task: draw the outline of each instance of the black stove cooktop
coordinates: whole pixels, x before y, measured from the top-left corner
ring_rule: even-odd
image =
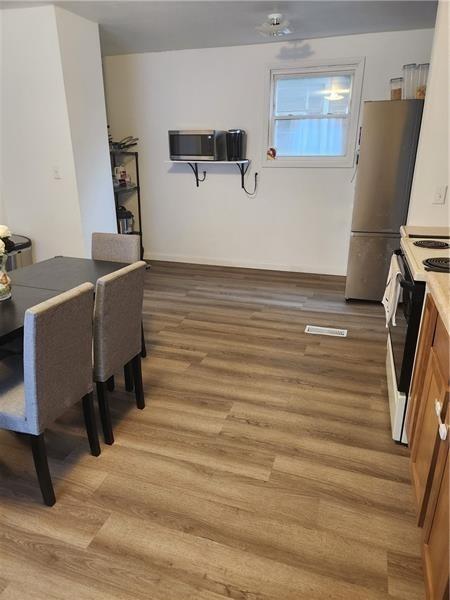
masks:
[[[420,240],[414,242],[414,245],[418,247],[432,249],[446,249],[450,248],[450,244],[446,242],[438,240]]]
[[[435,258],[429,258],[424,260],[423,262],[426,271],[440,272],[445,273],[450,273],[450,257],[437,257]]]

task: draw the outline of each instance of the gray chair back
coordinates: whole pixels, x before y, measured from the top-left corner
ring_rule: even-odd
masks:
[[[29,309],[25,312],[24,331],[24,367],[25,417],[28,432],[37,435],[41,433],[70,407],[93,390],[92,375],[92,319],[94,300],[94,286],[89,282],[76,287]]]
[[[94,379],[98,382],[105,382],[133,358],[141,352],[141,327],[144,281],[146,263],[142,260],[116,271],[97,280],[94,313]]]
[[[92,233],[92,246],[91,251],[92,255],[92,259],[117,262],[127,263],[131,264],[140,260],[140,238],[138,235],[128,234],[98,233]]]

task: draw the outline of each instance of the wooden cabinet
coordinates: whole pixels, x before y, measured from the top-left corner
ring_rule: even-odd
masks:
[[[437,460],[431,485],[428,506],[425,516],[423,542],[423,549],[424,571],[428,599],[448,600],[449,596],[449,541],[450,537],[449,518],[449,505],[450,501],[449,490],[449,446],[448,435],[446,440],[440,440]]]
[[[426,509],[430,491],[431,481],[436,460],[439,443],[437,407],[441,416],[445,413],[447,406],[447,392],[448,386],[441,369],[435,350],[431,347],[424,370],[425,374],[419,402],[419,406],[414,435],[410,443],[411,451],[411,469],[419,516],[419,525],[423,524]]]
[[[424,311],[407,416],[407,427],[411,456],[411,473],[417,503],[418,523],[423,529],[423,548],[422,548],[427,596],[428,600],[443,600],[448,598],[449,586],[449,542],[450,538],[449,519],[449,436],[450,413],[449,402],[450,377],[449,352],[450,338],[439,316],[431,296],[428,294]]]

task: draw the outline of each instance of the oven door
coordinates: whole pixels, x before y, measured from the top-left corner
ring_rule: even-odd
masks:
[[[399,391],[406,392],[400,387],[400,383],[402,376],[402,371],[404,352],[406,343],[410,305],[410,300],[409,291],[403,287],[402,294],[402,301],[398,306],[396,314],[396,327],[390,321],[389,325],[389,330],[397,387]],[[404,280],[406,280],[408,270],[402,255],[398,255],[398,261]]]
[[[420,322],[424,296],[425,284],[421,282],[415,282],[410,272],[403,254],[398,253],[399,264],[402,271],[402,301],[398,307],[396,315],[396,326],[389,324],[389,329],[398,391],[408,394],[410,384]]]

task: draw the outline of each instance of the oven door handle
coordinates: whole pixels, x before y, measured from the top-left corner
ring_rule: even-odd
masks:
[[[403,289],[407,289],[412,290],[414,289],[414,283],[406,281],[402,276],[399,281],[400,285]]]

